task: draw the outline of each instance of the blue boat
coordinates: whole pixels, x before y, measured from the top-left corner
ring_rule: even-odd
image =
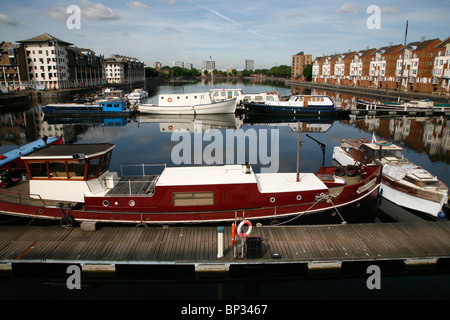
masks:
[[[281,115],[303,115],[307,116],[314,115],[314,116],[321,115],[348,115],[350,110],[344,110],[336,106],[329,96],[321,95],[292,95],[289,100],[283,101],[268,101],[264,103],[244,103],[245,112],[250,114]]]
[[[91,115],[89,116],[102,115],[110,115],[115,114],[128,115],[136,112],[138,110],[133,106],[129,106],[128,101],[118,100],[103,100],[95,104],[77,104],[73,103],[63,104],[50,104],[42,107],[43,112],[47,115],[67,115],[69,114],[73,116],[84,116]]]
[[[20,157],[27,155],[32,152],[43,148],[49,145],[62,144],[62,139],[57,137],[49,137],[45,136],[41,139],[39,139],[16,148],[1,154],[0,155],[0,188],[8,187],[19,181],[24,173],[26,172],[24,163]]]

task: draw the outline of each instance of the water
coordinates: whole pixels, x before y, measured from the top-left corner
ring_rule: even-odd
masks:
[[[369,290],[366,285],[367,275],[364,268],[359,271],[329,275],[307,276],[295,268],[287,270],[264,270],[234,273],[229,279],[199,279],[189,270],[185,272],[165,270],[156,272],[155,278],[148,279],[148,272],[132,276],[126,275],[112,279],[87,279],[82,290],[76,292],[68,290],[65,286],[66,273],[61,267],[49,276],[48,271],[36,272],[33,277],[19,275],[0,277],[0,299],[7,299],[163,299],[237,300],[344,299],[449,299],[449,267],[445,264],[436,270],[412,273],[390,266],[383,269],[381,290]],[[236,145],[227,147],[225,139],[215,153],[204,152],[211,149],[211,140],[206,139],[209,128],[215,129],[225,138],[228,131],[235,132],[241,130],[246,133],[255,133],[258,142],[265,141],[266,153],[248,141],[244,148],[244,162],[251,160],[255,172],[275,169],[279,172],[296,172],[297,160],[298,119],[289,122],[269,123],[271,119],[260,119],[249,124],[244,115],[205,117],[171,117],[143,116],[130,119],[83,119],[82,123],[60,120],[54,121],[44,118],[38,106],[33,106],[27,111],[15,113],[4,113],[0,116],[2,140],[1,153],[44,135],[62,135],[66,143],[110,142],[116,144],[110,170],[120,172],[122,163],[164,163],[173,167],[179,159],[172,153],[181,143],[170,130],[178,128],[192,131],[196,128],[202,130],[201,145],[194,145],[194,134],[187,135],[191,140],[191,153],[185,164],[192,165],[199,159],[198,150],[203,154],[199,161],[203,164],[211,160],[208,156],[214,156],[215,164],[225,163],[230,152],[234,152],[233,163],[243,163],[238,157],[238,151],[243,151]],[[450,185],[449,165],[450,160],[449,121],[444,118],[381,118],[368,116],[364,117],[353,117],[349,120],[319,119],[301,120],[300,172],[315,172],[322,164],[322,152],[318,144],[306,136],[307,131],[315,139],[326,144],[324,165],[331,165],[333,147],[339,144],[342,138],[371,138],[373,133],[381,140],[391,141],[402,146],[406,157],[436,175],[446,184]],[[282,83],[242,82],[230,82],[214,83],[214,88],[242,88],[245,93],[276,91],[282,96],[306,90],[287,86]],[[173,83],[149,88],[149,102],[155,103],[157,94],[171,92],[184,93],[209,91],[212,83],[205,81],[188,83]],[[346,221],[352,223],[380,223],[394,221],[385,213],[372,207],[352,212]],[[297,223],[342,223],[340,217],[327,215],[316,218],[304,218]],[[325,91],[338,103],[354,104],[358,97]],[[278,142],[270,140],[274,133],[278,136]],[[23,274],[28,275],[30,270],[25,267]],[[267,161],[269,154],[271,162]]]

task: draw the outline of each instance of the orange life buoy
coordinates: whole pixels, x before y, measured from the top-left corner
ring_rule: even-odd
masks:
[[[171,130],[173,130],[173,126],[169,125],[168,129]]]
[[[235,239],[235,223],[232,223],[231,232],[231,238],[232,244],[234,247]]]
[[[172,98],[168,98],[167,100],[168,102],[172,102]]]

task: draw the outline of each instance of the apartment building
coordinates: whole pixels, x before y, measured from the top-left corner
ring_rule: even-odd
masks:
[[[351,84],[355,86],[361,86],[368,87],[370,84],[369,74],[370,68],[370,64],[371,54],[377,50],[375,48],[371,49],[367,48],[366,50],[362,50],[352,55],[352,59],[350,63],[350,76]]]
[[[2,41],[0,44],[0,90],[5,93],[11,91],[20,90],[24,88],[24,84],[27,80],[27,74],[24,67],[20,67],[25,65],[24,53],[21,46],[7,42]]]
[[[443,41],[437,38],[429,40],[423,38],[419,41],[409,43],[405,46],[400,44],[387,46],[379,48],[375,48],[341,54],[318,57],[313,61],[313,82],[365,87],[384,88],[391,90],[396,90],[446,94],[450,93],[450,37]]]
[[[399,44],[395,45],[391,44],[388,46],[382,47],[378,49],[371,54],[371,60],[369,66],[369,78],[371,82],[369,86],[377,88],[387,88],[392,90],[396,89],[395,78],[395,73],[397,60],[397,56],[395,53],[403,47]]]
[[[253,71],[255,70],[254,67],[254,60],[252,60],[246,59],[245,62],[245,70]]]
[[[35,37],[24,40],[18,41],[23,47],[26,63],[26,69],[28,73],[28,80],[36,85],[41,85],[47,89],[59,89],[68,88],[71,86],[70,81],[69,60],[68,55],[68,49],[72,44],[45,33]]]
[[[439,93],[450,93],[450,37],[449,37],[443,41],[435,47],[435,57],[432,76],[432,83],[435,91]]]
[[[435,47],[442,42],[438,39],[426,40],[423,37],[421,41],[409,43],[397,52],[398,56],[395,75],[399,80],[401,86],[401,90],[428,92],[432,92],[432,72],[434,61]]]
[[[138,60],[139,59],[114,54],[109,58],[105,60],[106,66],[105,70],[107,83],[113,84],[116,83],[122,83],[139,81],[143,81],[145,78],[145,66],[143,62]]]
[[[307,54],[305,55],[303,51],[300,52],[292,56],[291,78],[296,79],[302,77],[304,68],[308,65],[312,65],[312,56],[311,54]]]
[[[71,86],[76,88],[94,86],[106,84],[106,75],[105,77],[106,69],[105,60],[102,55],[98,55],[93,51],[89,49],[84,49],[73,46],[68,48],[70,82]]]

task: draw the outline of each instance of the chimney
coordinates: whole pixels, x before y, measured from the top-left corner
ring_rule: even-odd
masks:
[[[421,38],[421,42],[425,41],[425,36],[422,36]]]

